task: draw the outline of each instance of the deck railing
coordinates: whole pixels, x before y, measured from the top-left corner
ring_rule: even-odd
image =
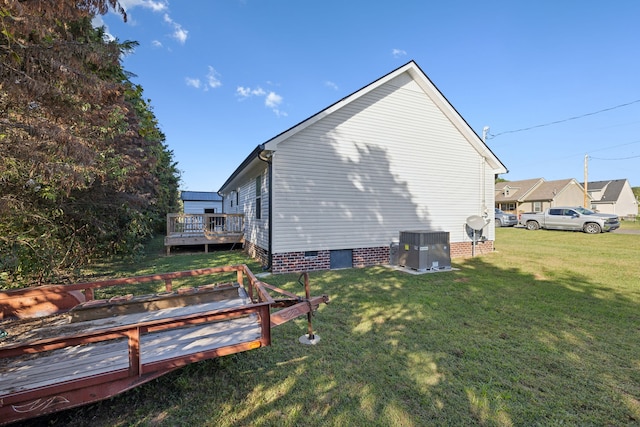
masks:
[[[214,237],[217,235],[242,234],[244,230],[244,214],[191,214],[169,213],[167,216],[167,236],[179,236],[183,237],[196,236]]]

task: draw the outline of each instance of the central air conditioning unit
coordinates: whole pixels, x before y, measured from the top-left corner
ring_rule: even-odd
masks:
[[[401,231],[399,237],[399,244],[398,265],[420,271],[435,271],[451,269],[450,245],[449,238],[449,232],[422,230],[415,231]]]

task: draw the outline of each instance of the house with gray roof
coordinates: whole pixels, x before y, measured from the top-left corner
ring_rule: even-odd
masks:
[[[188,214],[221,213],[222,211],[222,197],[215,192],[199,191],[181,191],[181,199],[183,203],[183,213]]]
[[[599,212],[606,213],[615,214],[622,218],[633,216],[634,217],[638,215],[638,202],[627,179],[616,179],[612,180],[589,182],[587,184],[587,191],[591,199],[591,208]]]
[[[517,214],[524,211],[521,205],[525,203],[528,195],[544,182],[544,178],[534,178],[536,179],[531,179],[516,181],[509,181],[499,182],[495,184],[495,206],[505,212]]]
[[[525,212],[541,212],[550,207],[557,206],[582,206],[584,203],[584,188],[574,178],[550,181],[547,181],[543,178],[532,179],[517,181],[508,181],[495,184],[495,206],[503,211],[511,213],[518,214]]]
[[[584,202],[584,187],[573,178],[550,181],[545,181],[535,188],[526,198],[525,203],[521,204],[522,212],[541,212],[551,207],[558,206],[583,206]]]

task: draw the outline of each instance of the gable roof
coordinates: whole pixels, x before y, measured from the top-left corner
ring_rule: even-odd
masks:
[[[232,185],[235,179],[246,169],[255,165],[261,161],[260,157],[263,151],[275,151],[278,144],[315,123],[363,96],[405,72],[410,76],[478,153],[482,155],[497,174],[507,173],[506,167],[480,138],[431,81],[415,62],[411,61],[347,96],[308,118],[270,139],[257,147],[240,165],[220,188],[219,192]],[[262,161],[267,161],[263,157]]]
[[[181,200],[186,201],[222,201],[222,197],[218,195],[218,194],[214,192],[196,191],[181,191]]]
[[[617,179],[615,180],[587,182],[587,190],[590,194],[596,191],[602,191],[604,188],[604,193],[596,200],[592,200],[592,203],[611,203],[618,200],[627,181],[626,179]],[[584,183],[580,184],[584,187]]]
[[[497,202],[522,201],[535,189],[544,182],[544,178],[534,178],[536,179],[531,179],[516,181],[508,181],[496,183],[495,186],[496,191],[495,200]],[[508,189],[508,195],[504,191]]]
[[[527,200],[533,201],[552,200],[568,186],[573,182],[578,185],[579,184],[575,179],[571,178],[569,179],[558,180],[552,181],[545,181],[527,196]]]
[[[403,73],[408,73],[411,77],[431,99],[472,146],[481,154],[486,157],[490,165],[500,173],[506,173],[507,169],[489,148],[480,138],[431,81],[415,62],[411,61],[375,81],[340,100],[328,107],[271,139],[264,144],[266,150],[275,150],[277,144],[343,107],[377,88]]]

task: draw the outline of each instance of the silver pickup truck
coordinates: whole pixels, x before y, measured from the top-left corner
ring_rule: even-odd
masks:
[[[522,213],[518,222],[530,230],[536,230],[542,228],[547,229],[568,230],[581,231],[591,234],[596,234],[607,231],[612,231],[619,228],[620,224],[618,216],[610,214],[597,213],[588,209],[581,207],[556,207],[547,209],[544,213]]]

